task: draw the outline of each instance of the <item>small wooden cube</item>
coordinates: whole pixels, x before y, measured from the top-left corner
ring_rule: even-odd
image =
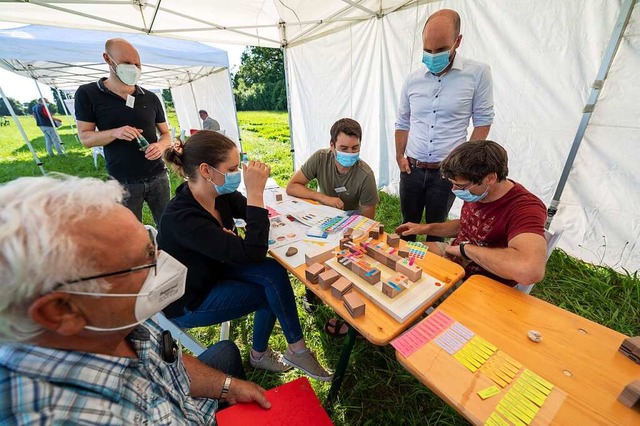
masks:
[[[640,365],[640,336],[636,336],[634,337],[629,337],[624,340],[621,345],[619,349],[623,354],[636,363]]]
[[[373,268],[372,269],[365,273],[364,277],[363,275],[364,280],[368,282],[369,284],[374,285],[380,281],[381,276],[381,272],[379,269]]]
[[[373,228],[373,229],[369,231],[369,237],[372,238],[377,239],[380,237],[380,233],[378,229],[379,228]]]
[[[385,265],[390,268],[395,270],[396,265],[398,261],[402,260],[402,258],[396,254],[386,253],[385,252],[384,263]]]
[[[378,232],[381,237],[384,233],[384,226],[381,222],[378,226]]]
[[[627,385],[620,395],[618,397],[618,401],[630,408],[640,404],[640,380],[635,380],[628,385]]]
[[[275,195],[276,202],[281,202],[283,199],[283,195],[279,193]]]
[[[353,228],[348,228],[344,231],[343,236],[344,237],[351,237],[353,233]]]
[[[340,275],[334,270],[330,269],[319,274],[318,279],[318,283],[323,290],[327,290],[332,284],[340,278]]]
[[[331,285],[331,292],[332,296],[341,299],[343,295],[351,291],[353,285],[351,281],[345,277],[340,277],[335,283]]]
[[[315,284],[318,283],[318,279],[320,274],[324,271],[324,267],[323,265],[319,263],[315,263],[309,267],[305,270],[305,276],[308,281]]]
[[[390,298],[394,298],[396,296],[401,292],[405,289],[404,288],[397,284],[391,281],[383,281],[382,284],[382,290],[383,294],[384,294]]]
[[[351,238],[347,237],[341,238],[339,246],[341,250],[343,250],[347,248],[346,244],[352,242]]]
[[[353,291],[343,296],[343,303],[345,307],[352,317],[358,317],[364,315],[366,306],[364,302],[357,293]]]
[[[399,248],[397,253],[400,257],[405,258],[407,258],[409,255],[409,248],[406,246]]]
[[[407,258],[399,260],[396,264],[395,270],[407,276],[410,280],[415,282],[421,279],[422,272],[422,268],[416,263],[411,264],[411,260]]]
[[[393,233],[394,234],[387,234],[387,239],[386,241],[389,246],[397,248],[399,246],[400,238],[397,234]]]

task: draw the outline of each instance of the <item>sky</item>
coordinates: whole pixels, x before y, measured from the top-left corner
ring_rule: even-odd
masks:
[[[4,69],[0,67],[0,86],[7,96],[22,102],[28,102],[40,96],[34,80],[20,76]],[[213,46],[227,51],[231,70],[233,72],[237,71],[240,65],[240,57],[246,46],[234,45],[210,44]],[[51,100],[53,97],[50,89],[43,84],[40,84],[40,90],[42,90],[43,96]],[[0,28],[8,28],[21,26],[22,24],[9,23],[0,21]],[[102,52],[96,52],[96,56],[100,57]],[[144,58],[141,58],[143,67],[144,73]]]

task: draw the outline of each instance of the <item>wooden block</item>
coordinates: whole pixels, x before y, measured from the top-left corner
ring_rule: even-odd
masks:
[[[305,262],[308,267],[316,263],[323,263],[328,260],[332,258],[335,247],[328,247],[330,248],[323,247],[318,251],[310,255],[305,253]]]
[[[622,403],[628,407],[632,408],[637,405],[640,405],[640,380],[635,380],[628,385],[627,385],[618,398],[618,401]]]
[[[409,248],[406,246],[399,248],[397,253],[400,257],[405,258],[407,258],[409,254]]]
[[[398,272],[392,276],[386,281],[391,282],[401,287],[406,288],[408,285],[408,280],[409,280],[407,276],[403,274]]]
[[[404,290],[404,288],[395,283],[391,281],[383,281],[382,284],[382,292],[387,296],[391,298],[393,298],[398,294]]]
[[[364,278],[365,282],[366,280],[369,284],[374,285],[380,281],[381,275],[381,271],[375,268],[373,268],[365,273]]]
[[[400,238],[397,234],[393,233],[395,234],[387,234],[387,239],[386,241],[389,246],[397,248],[399,246]]]
[[[343,303],[345,307],[352,317],[358,317],[364,315],[366,306],[364,302],[357,293],[353,291],[343,296]]]
[[[353,285],[352,282],[345,277],[340,277],[335,283],[331,285],[331,292],[332,296],[341,299],[343,295],[351,291]]]
[[[416,282],[421,278],[422,272],[422,267],[421,269],[416,262],[412,266],[410,263],[410,259],[406,258],[399,260],[396,264],[395,270],[405,275],[412,281]]]
[[[623,354],[636,363],[640,365],[640,336],[636,336],[634,337],[629,337],[624,340],[621,345],[619,349]]]
[[[395,254],[385,253],[384,264],[388,267],[395,270],[395,267],[398,261],[402,260],[402,259],[399,255]]]
[[[309,267],[305,270],[305,276],[308,281],[314,284],[318,282],[319,275],[324,271],[324,267],[323,265],[319,263],[315,263]]]
[[[351,238],[347,237],[345,237],[340,240],[340,244],[339,246],[341,250],[348,248],[346,246],[347,243],[352,242]]]
[[[348,228],[344,231],[343,236],[344,237],[351,237],[353,233],[353,228]]]
[[[336,271],[331,269],[332,270],[325,271],[319,274],[318,279],[318,283],[323,290],[327,290],[330,286],[340,278],[340,275]]]
[[[369,237],[371,238],[378,239],[380,235],[380,233],[378,229],[377,228],[373,228],[373,229],[369,231]]]
[[[384,233],[384,226],[383,224],[379,224],[378,227],[378,232],[381,237]]]
[[[276,194],[275,198],[276,202],[280,202],[284,199],[283,198],[282,194],[278,193],[279,194]]]

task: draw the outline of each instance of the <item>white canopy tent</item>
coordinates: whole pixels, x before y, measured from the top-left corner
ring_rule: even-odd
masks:
[[[496,117],[489,137],[505,145],[510,155],[511,175],[551,205],[556,187],[565,189],[553,225],[566,230],[559,246],[579,258],[633,271],[640,269],[640,247],[635,246],[640,232],[640,198],[634,188],[640,176],[634,165],[640,151],[640,108],[636,102],[640,89],[640,11],[635,0],[329,0],[318,2],[299,0],[242,0],[231,2],[212,0],[115,1],[111,0],[32,0],[0,3],[0,14],[5,20],[34,23],[45,22],[76,28],[114,29],[215,42],[284,47],[289,85],[290,117],[297,164],[317,148],[328,145],[328,128],[338,117],[351,116],[364,125],[363,158],[371,164],[381,185],[395,188],[399,180],[393,140],[394,122],[400,88],[406,75],[420,64],[422,27],[428,15],[441,8],[453,8],[461,14],[463,39],[460,54],[489,63],[493,72]],[[613,60],[608,75],[598,71],[608,50]],[[621,44],[609,42],[616,27],[621,28]],[[575,161],[562,171],[570,151],[576,154]]]
[[[108,67],[102,58],[105,40],[116,37],[127,38],[139,51],[143,67],[140,86],[152,88],[170,88],[173,94],[177,94],[178,99],[175,103],[179,123],[182,129],[202,128],[197,109],[207,109],[210,115],[218,120],[230,138],[238,142],[239,136],[234,99],[231,88],[227,53],[223,50],[196,42],[136,34],[72,29],[34,25],[0,30],[0,66],[21,75],[58,89],[74,89],[82,84],[96,81],[100,78],[108,75]],[[179,95],[186,90],[194,95],[185,98]]]

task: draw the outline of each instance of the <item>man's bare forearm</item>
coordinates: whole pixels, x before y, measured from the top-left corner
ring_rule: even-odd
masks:
[[[84,146],[89,148],[99,146],[104,146],[109,144],[117,138],[113,134],[112,129],[103,131],[89,130],[80,131],[78,135],[81,142]]]
[[[457,236],[460,230],[460,219],[455,219],[440,223],[432,223],[423,225],[424,227],[424,234],[436,237],[448,238]]]
[[[408,137],[409,132],[405,130],[395,130],[395,136],[396,158],[397,160],[404,157],[407,143]]]

